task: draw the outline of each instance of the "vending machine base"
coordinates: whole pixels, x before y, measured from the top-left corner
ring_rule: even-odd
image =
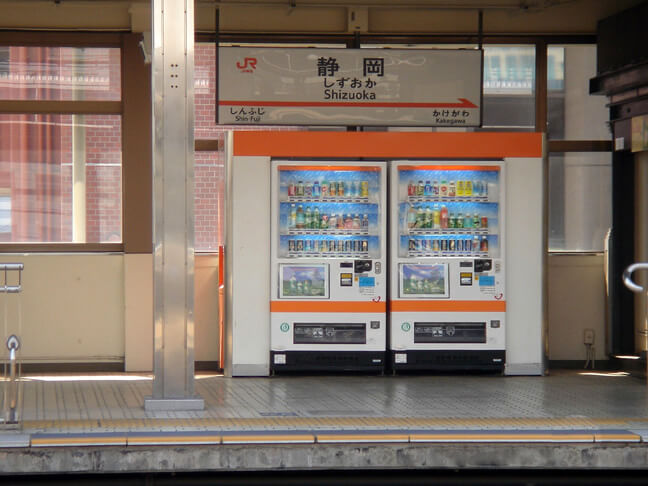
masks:
[[[270,360],[270,367],[273,374],[285,372],[311,372],[315,371],[344,372],[350,371],[384,373],[385,352],[381,351],[271,351]]]
[[[403,350],[401,351],[390,351],[389,358],[393,371],[405,370],[414,371],[480,371],[503,372],[505,364],[505,350],[499,350]]]

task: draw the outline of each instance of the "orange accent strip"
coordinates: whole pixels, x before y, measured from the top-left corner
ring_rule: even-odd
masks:
[[[270,306],[271,312],[290,312],[294,313],[301,312],[322,312],[377,313],[386,312],[386,302],[360,301],[280,301],[271,301]]]
[[[336,102],[326,101],[322,102],[312,101],[301,102],[297,101],[265,101],[261,100],[257,101],[221,100],[217,103],[221,106],[255,106],[278,107],[355,107],[359,108],[368,107],[372,108],[379,107],[387,108],[391,107],[418,108],[477,108],[479,107],[466,98],[457,98],[458,102],[429,103],[425,102]]]
[[[481,171],[499,171],[501,167],[497,166],[467,165],[403,165],[398,168],[399,171],[410,170],[458,170]]]
[[[422,300],[402,300],[400,301],[390,301],[390,310],[393,312],[506,312],[506,301],[458,301],[438,300],[440,301]]]
[[[500,159],[506,157],[541,157],[543,149],[543,135],[539,133],[467,132],[431,132],[427,133],[415,132],[338,132],[274,131],[234,131],[233,155],[238,156],[305,157],[368,157],[391,158],[493,158]]]
[[[378,172],[382,168],[374,166],[329,166],[325,165],[317,166],[294,166],[282,165],[277,167],[280,171],[289,170],[323,170],[346,171],[372,171]]]

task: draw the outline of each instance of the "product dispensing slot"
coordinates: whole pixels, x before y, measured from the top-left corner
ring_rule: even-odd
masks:
[[[486,322],[414,322],[414,343],[486,343]]]
[[[294,323],[294,344],[366,344],[366,323]]]

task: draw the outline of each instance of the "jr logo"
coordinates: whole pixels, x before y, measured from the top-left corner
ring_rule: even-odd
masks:
[[[245,58],[244,59],[242,65],[240,61],[237,62],[236,65],[242,73],[243,72],[247,72],[252,73],[255,68],[256,68],[257,60],[256,58],[247,57]]]

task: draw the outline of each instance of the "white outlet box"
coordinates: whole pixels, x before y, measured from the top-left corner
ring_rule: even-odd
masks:
[[[585,329],[584,332],[583,336],[583,340],[584,344],[594,344],[595,334],[593,329]]]

